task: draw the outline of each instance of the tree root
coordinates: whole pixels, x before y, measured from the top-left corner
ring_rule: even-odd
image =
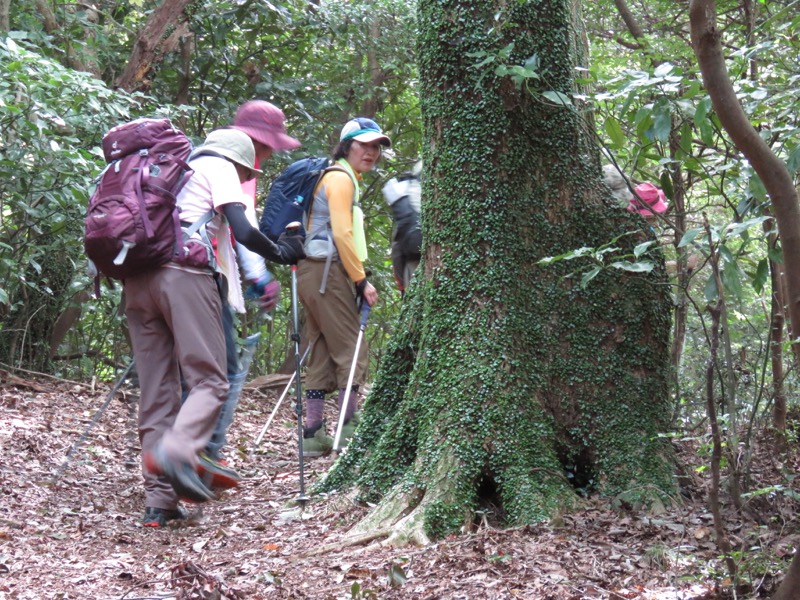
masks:
[[[425,530],[425,520],[427,508],[437,502],[451,500],[451,480],[450,475],[455,469],[455,458],[451,450],[446,450],[443,456],[438,463],[436,471],[432,476],[427,478],[428,482],[425,490],[418,487],[405,485],[401,483],[395,486],[377,506],[370,511],[351,531],[365,534],[371,531],[390,530],[389,538],[381,543],[382,545],[400,547],[411,545],[422,546],[430,544],[431,540]],[[418,463],[416,469],[422,469]]]
[[[383,529],[354,535],[347,536],[334,543],[324,545],[307,552],[291,557],[294,559],[306,558],[320,555],[358,545],[370,542],[374,540],[389,536],[391,533],[391,529]]]

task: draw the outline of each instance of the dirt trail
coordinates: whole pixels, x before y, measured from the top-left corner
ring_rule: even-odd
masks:
[[[660,515],[620,514],[607,510],[599,501],[590,501],[587,509],[554,523],[504,530],[487,524],[472,533],[443,540],[423,548],[389,548],[376,540],[341,546],[349,528],[367,510],[335,495],[313,499],[302,513],[290,505],[298,492],[296,429],[291,402],[285,402],[258,449],[252,446],[274,404],[274,393],[247,389],[238,409],[226,458],[244,476],[244,483],[217,502],[194,508],[190,521],[160,531],[139,525],[144,508],[135,425],[135,389],[122,388],[54,487],[52,481],[67,452],[105,400],[108,388],[94,391],[83,385],[19,378],[0,371],[0,574],[0,599],[119,599],[172,598],[477,600],[484,599],[574,600],[599,598],[656,600],[724,598],[715,591],[714,569],[721,575],[711,519],[699,488],[687,486],[685,504]],[[783,531],[729,518],[735,548],[759,548],[789,564],[790,540],[779,537],[792,531],[797,506],[782,494],[764,495],[759,508],[784,526]],[[755,474],[770,482],[777,469],[796,469],[797,461],[780,463],[766,451]],[[307,490],[331,466],[330,457],[306,463]],[[775,585],[761,564],[761,593]],[[757,568],[753,552],[746,552],[742,564]],[[682,448],[691,460],[698,461],[691,443]],[[739,594],[738,598],[760,597],[753,591]]]

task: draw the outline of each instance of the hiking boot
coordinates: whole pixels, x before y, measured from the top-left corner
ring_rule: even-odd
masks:
[[[178,505],[175,509],[166,509],[154,507],[146,507],[144,516],[142,522],[143,527],[160,528],[165,527],[169,521],[176,520],[184,520],[188,518],[188,510]]]
[[[227,466],[225,462],[221,460],[216,460],[203,452],[199,457],[197,472],[205,485],[211,489],[229,489],[237,486],[242,479],[237,472]]]
[[[347,447],[349,441],[352,437],[360,420],[357,412],[350,421],[343,424],[342,427],[339,443],[340,449]]]
[[[312,458],[322,456],[329,453],[333,447],[333,438],[327,435],[324,426],[321,426],[314,431],[304,431],[303,442],[303,458]]]
[[[145,468],[151,473],[163,476],[169,480],[177,496],[181,499],[193,502],[204,502],[217,498],[214,494],[201,480],[196,470],[188,463],[175,463],[167,459],[158,445],[154,451],[145,453],[142,458]]]

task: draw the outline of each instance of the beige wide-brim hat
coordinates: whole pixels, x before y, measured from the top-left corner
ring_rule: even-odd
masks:
[[[236,129],[226,128],[212,131],[206,138],[203,144],[193,152],[193,156],[210,155],[221,156],[249,169],[251,178],[263,174],[261,170],[254,167],[256,157],[253,144],[248,134]]]

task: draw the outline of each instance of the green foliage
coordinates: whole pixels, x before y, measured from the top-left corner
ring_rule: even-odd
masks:
[[[379,598],[376,590],[369,588],[362,588],[361,584],[356,581],[350,587],[350,595],[353,600],[378,600]]]
[[[42,280],[42,292],[55,302],[45,317],[51,325],[73,293],[86,288],[81,245],[81,222],[91,182],[102,164],[97,146],[103,133],[111,126],[135,116],[164,113],[187,81],[190,107],[172,114],[197,143],[213,128],[227,124],[240,103],[255,96],[268,99],[285,109],[291,133],[304,142],[304,148],[293,156],[277,156],[266,168],[273,176],[291,160],[305,153],[327,154],[343,121],[368,109],[396,142],[381,170],[367,177],[368,187],[362,198],[367,217],[372,276],[383,300],[371,318],[373,371],[380,363],[380,349],[390,331],[389,320],[397,310],[397,296],[388,266],[388,239],[392,222],[379,190],[385,178],[408,168],[419,156],[421,138],[415,89],[416,68],[408,41],[413,35],[415,23],[411,2],[372,3],[367,12],[358,5],[331,3],[310,11],[307,3],[297,1],[282,4],[223,2],[194,3],[189,10],[195,50],[188,72],[181,53],[170,53],[148,75],[149,97],[127,96],[108,89],[127,61],[135,35],[150,14],[133,3],[91,16],[91,8],[60,11],[55,16],[69,36],[48,37],[43,33],[41,17],[33,3],[14,3],[11,22],[20,46],[33,53],[20,64],[4,58],[1,68],[17,69],[19,79],[5,76],[3,100],[12,108],[18,103],[15,86],[30,84],[32,92],[46,98],[46,112],[64,120],[65,128],[56,128],[52,122],[25,123],[26,108],[19,107],[19,119],[12,126],[33,140],[42,157],[52,154],[65,168],[41,178],[37,169],[5,178],[4,191],[17,184],[20,197],[33,195],[42,180],[69,210],[53,212],[55,236],[50,236],[47,251],[68,263],[58,267],[69,293],[49,293],[54,286]],[[87,303],[79,330],[71,331],[64,348],[72,355],[80,352],[122,360],[130,350],[119,340],[118,293],[104,290],[105,301]],[[43,245],[39,239],[34,246],[2,247],[1,260],[12,277],[0,284],[0,299],[7,313],[15,305],[21,324],[38,308],[39,300],[21,301],[18,289],[39,285]],[[264,330],[276,351],[269,357],[261,356],[255,369],[274,370],[282,361],[278,348],[287,328],[288,302],[285,298],[274,323],[256,322],[253,314],[244,316],[243,326]],[[36,343],[19,323],[6,323],[5,328],[27,338],[27,343],[44,351],[50,326],[43,326]],[[15,221],[31,207],[31,199],[4,202],[4,226],[13,205]],[[105,83],[71,68],[80,63],[107,79]],[[4,174],[17,168],[17,156],[7,156]],[[98,362],[81,363],[77,370],[97,368]],[[277,270],[288,289],[288,273]],[[31,264],[28,274],[17,266]],[[45,358],[50,352],[40,351],[35,356]]]
[[[431,539],[441,539],[451,533],[458,531],[465,521],[465,512],[464,508],[460,506],[442,502],[439,502],[427,507],[425,513],[425,532]]]
[[[475,483],[494,478],[510,523],[541,519],[570,498],[560,467],[582,461],[593,465],[597,490],[636,502],[660,495],[670,486],[653,432],[663,426],[664,406],[638,407],[637,398],[663,398],[665,381],[658,368],[668,351],[663,335],[672,309],[665,301],[627,302],[628,297],[647,298],[653,285],[667,289],[661,260],[718,253],[728,313],[725,325],[742,376],[736,381],[737,408],[761,419],[770,403],[768,258],[781,263],[780,248],[768,252],[762,230],[770,202],[763,183],[726,137],[705,91],[685,32],[685,6],[671,1],[630,5],[645,34],[635,41],[609,3],[583,3],[593,60],[568,43],[579,31],[559,28],[570,2],[511,3],[491,12],[478,3],[420,4],[423,25],[419,32],[413,3],[396,1],[308,3],[295,0],[281,3],[199,2],[190,7],[195,48],[187,63],[175,52],[149,74],[150,98],[130,97],[108,89],[127,61],[134,36],[149,14],[142,3],[124,3],[93,17],[87,7],[58,7],[59,31],[47,35],[34,2],[11,3],[12,42],[0,43],[0,332],[0,361],[46,369],[50,325],[74,295],[87,287],[80,244],[81,222],[90,184],[101,163],[96,144],[109,125],[173,104],[185,89],[191,109],[180,112],[195,139],[228,122],[240,102],[257,96],[284,107],[291,132],[305,143],[295,156],[278,156],[265,168],[271,176],[301,153],[327,154],[343,121],[357,113],[373,114],[396,143],[379,170],[365,178],[371,277],[382,295],[368,328],[375,381],[363,427],[322,487],[359,486],[365,500],[377,501],[397,484],[424,494],[442,443],[456,448],[460,479],[455,497],[431,506],[429,529],[438,535],[454,530],[477,505]],[[762,3],[752,32],[735,9],[720,15],[729,68],[741,103],[763,138],[796,174],[800,163],[796,110],[800,18],[774,3]],[[432,180],[425,183],[423,222],[426,242],[436,249],[431,281],[418,282],[401,307],[389,271],[387,252],[391,220],[379,192],[382,181],[416,161],[423,149],[421,103],[426,112],[425,150]],[[675,399],[676,426],[689,426],[703,415],[708,336],[704,307],[720,293],[707,265],[672,281],[676,308],[692,305]],[[634,180],[658,182],[671,202],[658,246],[635,218],[584,201],[599,179],[594,159],[598,146]],[[85,303],[83,319],[64,346],[83,357],[55,372],[106,375],[129,352],[122,334],[118,291],[105,290],[102,299]],[[265,332],[258,369],[274,370],[286,349],[290,304],[286,293],[272,321],[257,320],[253,312],[242,317],[242,333]],[[462,405],[453,399],[489,397],[497,410]],[[524,434],[515,430],[520,413],[542,426]],[[541,402],[560,417],[555,423],[529,411]],[[511,431],[512,441],[483,438],[486,429]],[[517,108],[537,108],[536,119],[516,119]],[[797,389],[795,370],[783,380],[790,397]],[[446,137],[432,116],[448,115]],[[278,267],[275,272],[288,290],[288,271]],[[428,75],[418,82],[417,53]],[[534,9],[536,27],[520,26]],[[524,241],[510,241],[509,223]],[[568,189],[569,207],[555,206]],[[416,466],[414,457],[426,451],[429,459]],[[553,427],[561,444],[548,445]],[[104,84],[76,67],[98,73]],[[647,340],[630,347],[618,340]],[[586,417],[571,421],[574,407]],[[675,242],[663,239],[675,227]]]
[[[677,247],[681,248],[692,245],[706,255],[709,253],[709,247],[713,245],[720,258],[721,279],[727,296],[737,300],[745,298],[741,279],[747,277],[743,269],[748,264],[753,265],[753,261],[749,256],[748,248],[757,245],[764,246],[761,232],[754,238],[749,232],[752,227],[771,221],[773,217],[759,216],[740,222],[731,223],[723,227],[709,225],[708,231],[702,228],[693,228],[686,231]],[[753,289],[759,293],[763,291],[767,276],[766,259],[760,259],[751,273],[750,279]],[[719,294],[715,278],[709,277],[705,292],[705,300],[709,303],[714,302]]]
[[[650,240],[637,244],[631,254],[624,254],[622,249],[616,244],[623,236],[632,235],[636,232],[629,232],[616,237],[610,242],[595,248],[584,247],[555,256],[550,256],[539,260],[538,264],[545,265],[582,258],[588,259],[590,264],[579,271],[568,273],[565,278],[574,277],[577,273],[581,274],[580,285],[583,290],[603,269],[616,269],[636,273],[647,273],[653,270],[655,265],[654,261],[659,260],[659,256],[656,252],[657,248],[655,240]],[[651,253],[655,257],[651,260],[645,260]]]
[[[3,142],[0,157],[0,215],[3,225],[0,235],[0,316],[4,333],[0,347],[0,361],[10,363],[22,362],[44,369],[48,360],[50,327],[76,289],[86,285],[87,279],[82,251],[82,221],[93,177],[99,172],[98,143],[101,132],[127,114],[136,100],[121,96],[87,74],[67,69],[38,53],[22,40],[16,41],[10,37],[0,42],[0,128]]]

